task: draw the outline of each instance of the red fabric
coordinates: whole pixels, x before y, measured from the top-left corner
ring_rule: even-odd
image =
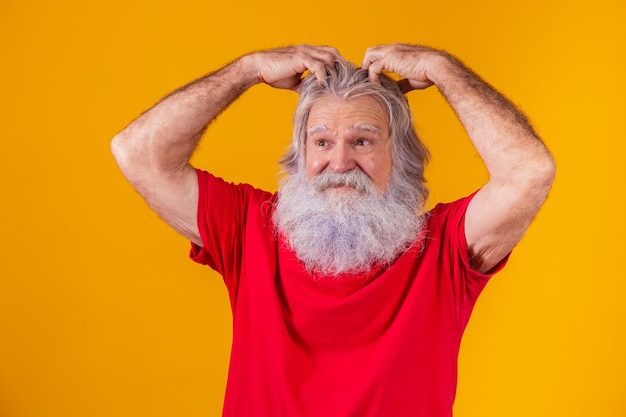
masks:
[[[197,262],[211,266],[223,276],[230,295],[233,315],[233,345],[223,415],[242,417],[331,417],[447,417],[451,416],[457,381],[457,359],[460,340],[476,299],[491,275],[480,274],[469,267],[464,231],[464,213],[471,196],[450,204],[439,204],[430,212],[425,233],[411,249],[403,254],[389,268],[380,268],[365,277],[341,279],[310,276],[285,242],[276,237],[271,225],[271,204],[277,196],[246,185],[233,185],[202,171],[198,171],[200,191],[198,221],[204,247],[192,245],[191,258]],[[493,272],[504,265],[505,259]]]

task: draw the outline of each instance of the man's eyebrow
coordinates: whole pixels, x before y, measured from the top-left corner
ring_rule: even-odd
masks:
[[[351,127],[349,129],[371,132],[376,133],[381,133],[382,129],[380,126],[373,124],[361,122],[357,122]],[[307,134],[310,135],[317,133],[323,133],[328,131],[327,125],[320,124],[318,125],[313,125],[307,130]]]
[[[327,132],[328,130],[329,129],[325,126],[327,125],[320,124],[318,125],[314,125],[308,128],[310,129],[307,130],[307,134],[310,135],[317,133]]]
[[[351,129],[366,131],[377,133],[379,133],[383,130],[378,125],[361,122],[357,122]]]

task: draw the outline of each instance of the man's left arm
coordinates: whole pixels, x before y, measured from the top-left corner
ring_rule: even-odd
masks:
[[[555,165],[551,155],[539,138],[523,113],[512,103],[454,57],[444,52],[415,45],[396,44],[369,48],[364,58],[363,67],[369,69],[371,79],[375,80],[382,69],[396,73],[405,78],[399,83],[405,92],[436,85],[458,116],[489,171],[490,179],[473,198],[468,207],[465,219],[465,231],[472,268],[482,272],[487,272],[497,265],[517,244],[547,197],[555,174]]]

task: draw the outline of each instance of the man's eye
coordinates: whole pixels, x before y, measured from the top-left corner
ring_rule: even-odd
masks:
[[[325,140],[317,140],[317,146],[318,146],[322,147],[327,145],[329,143]]]
[[[369,144],[369,141],[366,139],[359,139],[356,141],[356,145],[359,146],[364,146]]]

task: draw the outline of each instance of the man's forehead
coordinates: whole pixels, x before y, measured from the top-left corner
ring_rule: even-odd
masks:
[[[327,96],[318,99],[311,107],[308,117],[308,125],[325,123],[326,121],[333,122],[340,120],[352,120],[352,123],[360,120],[384,125],[388,122],[389,116],[384,106],[374,98],[369,96],[360,96],[349,98]]]

